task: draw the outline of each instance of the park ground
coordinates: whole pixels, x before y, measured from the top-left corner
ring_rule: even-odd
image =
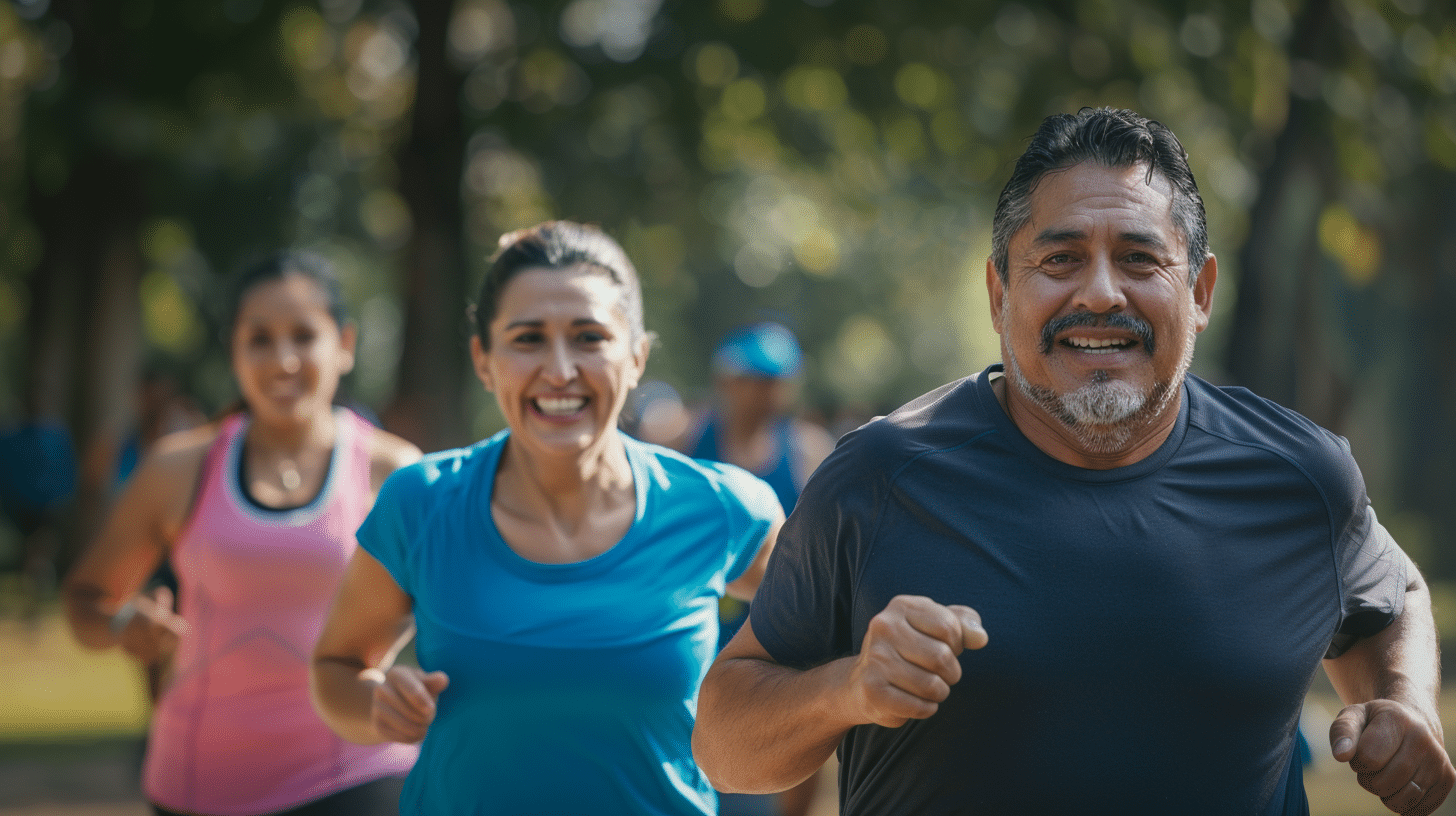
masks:
[[[138,779],[147,705],[139,671],[117,652],[96,653],[83,650],[70,637],[60,616],[51,608],[31,622],[22,622],[13,615],[0,614],[0,655],[6,656],[0,690],[0,816],[150,816],[139,792]],[[1348,768],[1333,761],[1324,742],[1315,741],[1316,759],[1305,775],[1313,816],[1377,816],[1386,812],[1376,799],[1358,787]],[[1310,696],[1309,720],[1332,716],[1340,707],[1333,693],[1321,679]],[[832,781],[816,802],[812,816],[832,816],[837,810]],[[1454,687],[1444,696],[1445,724],[1456,724],[1456,691]],[[1456,801],[1448,801],[1437,814],[1456,816]]]

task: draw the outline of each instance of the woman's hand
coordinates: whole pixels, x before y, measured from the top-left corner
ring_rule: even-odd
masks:
[[[371,701],[371,724],[378,735],[390,741],[413,744],[422,741],[436,713],[438,697],[449,684],[448,677],[441,671],[426,673],[417,667],[396,665],[383,672],[378,669],[366,669],[360,677],[374,682]]]
[[[147,665],[154,665],[170,659],[176,650],[179,639],[188,633],[188,626],[184,618],[174,612],[174,597],[172,591],[163,585],[152,590],[138,594],[114,619],[114,631],[123,650]]]

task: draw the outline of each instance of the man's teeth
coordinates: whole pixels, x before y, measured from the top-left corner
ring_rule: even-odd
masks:
[[[1124,339],[1094,339],[1077,337],[1067,338],[1066,343],[1073,348],[1098,353],[1109,353],[1133,346],[1132,341]]]
[[[569,415],[578,412],[586,403],[586,399],[579,397],[564,397],[560,398],[536,398],[535,403],[540,412],[547,415]]]

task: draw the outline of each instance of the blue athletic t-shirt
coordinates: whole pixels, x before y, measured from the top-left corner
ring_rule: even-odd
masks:
[[[436,453],[391,475],[358,533],[359,545],[380,561],[414,602],[419,665],[427,671],[442,670],[450,679],[401,799],[402,814],[506,814],[713,814],[717,796],[692,759],[690,741],[699,685],[715,653],[717,599],[751,564],[771,524],[782,513],[770,487],[740,468],[698,461],[622,435],[636,490],[636,519],[622,540],[595,558],[569,564],[544,564],[521,558],[502,540],[489,514],[493,482],[508,431],[467,448]]]
[[[870,619],[901,593],[978,609],[990,644],[960,656],[964,674],[935,715],[897,727],[857,726],[840,743],[843,814],[1181,814],[1293,816],[1308,811],[1293,745],[1302,701],[1323,656],[1337,654],[1353,637],[1378,631],[1403,611],[1405,557],[1376,520],[1345,440],[1241,388],[1218,388],[1189,375],[1177,423],[1163,446],[1139,463],[1110,470],[1086,470],[1056,460],[1035,447],[1006,416],[989,384],[996,366],[979,376],[949,384],[848,435],[809,481],[783,530],[750,614],[750,625],[765,648],[779,663],[806,668],[858,652]]]

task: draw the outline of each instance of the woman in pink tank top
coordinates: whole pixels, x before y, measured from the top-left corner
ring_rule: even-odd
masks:
[[[161,439],[125,486],[99,536],[68,576],[65,589],[68,617],[77,639],[90,648],[120,647],[146,664],[166,661],[171,666],[154,709],[144,766],[144,790],[156,813],[216,816],[396,814],[400,784],[416,758],[417,748],[400,744],[361,746],[341,740],[314,714],[307,682],[311,653],[356,542],[355,533],[388,473],[419,458],[418,448],[331,404],[341,378],[354,364],[355,331],[344,316],[338,282],[323,258],[287,252],[247,271],[237,283],[229,337],[232,366],[246,408],[210,425]],[[165,557],[179,578],[178,605],[169,591],[140,592],[146,579]]]

